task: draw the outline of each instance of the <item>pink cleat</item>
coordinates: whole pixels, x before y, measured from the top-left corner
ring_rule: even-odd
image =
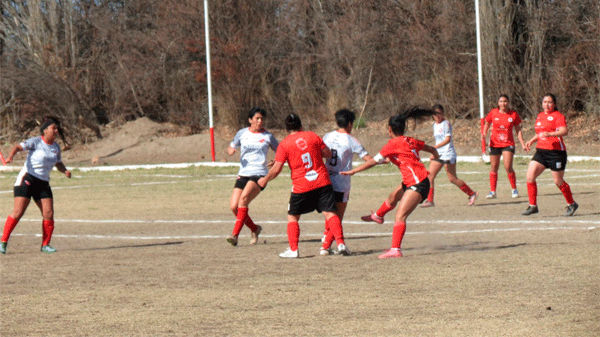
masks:
[[[427,200],[421,204],[420,207],[425,208],[429,207],[433,207],[435,206],[434,202]]]
[[[474,205],[478,196],[478,192],[474,192],[470,197],[469,195],[469,201],[468,205],[470,206]]]
[[[371,213],[370,215],[362,216],[361,219],[362,220],[366,222],[374,222],[378,224],[382,224],[384,221],[384,219],[383,218],[378,216],[376,213],[371,211]]]
[[[379,259],[394,258],[404,257],[400,249],[396,248],[393,248],[391,249],[380,255],[379,254]]]

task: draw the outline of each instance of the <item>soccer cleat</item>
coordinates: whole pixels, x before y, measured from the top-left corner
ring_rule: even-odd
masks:
[[[491,191],[486,197],[486,199],[495,199],[497,197],[495,192]]]
[[[297,258],[299,257],[299,253],[298,250],[294,251],[293,251],[288,247],[288,249],[284,252],[278,255],[282,258]]]
[[[0,242],[0,253],[5,254],[6,254],[7,248],[7,242]]]
[[[578,205],[575,201],[573,204],[569,205],[566,207],[566,211],[564,214],[564,216],[573,216],[575,212],[578,209]]]
[[[513,189],[511,194],[512,198],[518,198],[519,196],[518,190],[517,189]]]
[[[393,248],[378,256],[380,257],[377,258],[381,259],[392,258],[396,258],[403,257],[403,255],[400,249],[396,248]]]
[[[539,210],[537,206],[535,206],[529,205],[527,209],[520,214],[526,216],[533,214],[538,213],[539,213]]]
[[[237,246],[238,242],[238,237],[236,236],[230,236],[225,240],[233,246]]]
[[[334,253],[335,252],[331,249],[329,249],[321,248],[320,251],[320,256],[324,256],[333,255]]]
[[[362,216],[361,219],[362,220],[366,222],[374,222],[378,224],[382,224],[384,221],[384,219],[383,218],[378,216],[376,213],[371,211],[371,213],[370,215]]]
[[[41,247],[41,252],[48,253],[52,253],[56,252],[56,249],[52,247],[49,245],[45,245]]]
[[[258,225],[256,225],[256,231],[252,232],[251,235],[251,239],[250,243],[251,245],[255,245],[258,241],[259,236],[262,230],[262,227]]]
[[[345,244],[339,244],[338,247],[338,254],[345,256],[348,256],[352,254]]]
[[[434,202],[432,202],[428,200],[427,200],[421,204],[420,207],[425,208],[429,207],[433,207],[435,206]]]
[[[469,201],[468,205],[470,206],[474,205],[476,200],[478,196],[478,192],[474,192],[473,194],[469,196]]]

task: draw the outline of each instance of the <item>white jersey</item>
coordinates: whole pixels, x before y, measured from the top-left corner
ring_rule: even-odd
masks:
[[[447,160],[455,162],[456,158],[456,152],[453,144],[452,135],[452,128],[448,120],[445,120],[440,123],[434,123],[433,128],[436,145],[442,142],[449,136],[451,139],[449,143],[441,147],[437,148],[437,150],[440,156],[440,160]]]
[[[40,136],[29,139],[19,144],[25,150],[29,152],[23,167],[18,176],[15,186],[19,186],[26,173],[28,173],[32,176],[41,180],[48,181],[50,180],[50,172],[56,164],[62,162],[61,157],[60,147],[57,143],[47,144]]]
[[[239,149],[240,153],[240,169],[237,175],[246,177],[253,176],[265,176],[268,172],[267,163],[267,155],[269,148],[276,152],[278,145],[278,141],[271,133],[263,129],[261,132],[252,132],[249,127],[247,127],[238,131],[230,145],[233,149]]]
[[[358,155],[361,158],[365,157],[368,153],[359,141],[354,137],[349,134],[336,131],[334,131],[325,135],[323,138],[324,143],[330,148],[332,155],[330,159],[325,163],[328,170],[334,191],[345,193],[344,202],[347,202],[351,184],[351,176],[341,175],[338,173],[352,169],[352,161],[354,154]]]

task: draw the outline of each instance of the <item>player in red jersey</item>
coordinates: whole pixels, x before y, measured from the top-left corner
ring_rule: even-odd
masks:
[[[532,144],[537,141],[536,152],[529,165],[527,173],[527,185],[529,200],[529,207],[520,214],[527,216],[539,212],[537,204],[537,188],[536,179],[546,168],[550,168],[554,182],[561,191],[567,202],[565,216],[572,216],[578,208],[578,204],[574,200],[569,186],[563,179],[567,161],[567,157],[566,148],[562,138],[568,134],[566,122],[564,115],[560,112],[556,110],[556,97],[552,94],[546,94],[543,98],[542,103],[544,111],[538,114],[535,125],[535,129],[536,135],[531,138],[525,145],[526,151],[529,151]]]
[[[429,192],[430,184],[428,177],[429,173],[425,167],[420,161],[419,152],[421,150],[431,153],[435,159],[439,159],[439,155],[436,149],[419,140],[403,136],[405,129],[406,119],[433,115],[434,111],[416,108],[412,108],[408,111],[389,118],[388,133],[391,138],[378,154],[353,170],[341,172],[341,174],[351,175],[368,169],[378,164],[386,162],[386,158],[399,167],[402,175],[402,182],[388,197],[377,212],[370,215],[365,221],[374,221],[378,223],[383,223],[383,216],[390,211],[399,203],[399,208],[396,214],[392,237],[392,244],[391,249],[380,255],[379,259],[402,257],[401,246],[402,240],[406,230],[406,220],[419,203],[426,199]]]
[[[491,167],[489,179],[490,179],[490,193],[485,197],[489,199],[496,198],[496,190],[500,158],[502,155],[504,165],[512,190],[512,198],[516,198],[519,196],[517,188],[516,175],[513,166],[513,159],[515,151],[515,143],[512,130],[514,129],[523,149],[525,149],[521,128],[521,120],[517,112],[509,109],[509,96],[502,94],[498,100],[498,107],[491,110],[485,118],[485,123],[481,137],[484,142],[491,125],[490,148],[490,159]]]
[[[315,211],[322,212],[325,217],[326,227],[333,234],[338,245],[338,252],[343,255],[349,255],[350,253],[345,244],[341,222],[336,213],[334,192],[327,169],[323,161],[323,157],[330,158],[332,153],[320,137],[311,131],[302,131],[302,124],[298,115],[292,114],[285,118],[286,131],[290,134],[280,143],[276,152],[275,163],[266,176],[258,180],[259,187],[264,188],[268,182],[279,175],[286,161],[291,169],[292,191],[288,207],[288,220],[287,231],[289,243],[289,248],[278,256],[285,258],[299,258],[298,245],[300,232],[299,221],[301,215]]]

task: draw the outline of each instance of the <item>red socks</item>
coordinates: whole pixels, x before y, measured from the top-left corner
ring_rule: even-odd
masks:
[[[232,233],[232,236],[239,236],[240,233],[245,223],[253,233],[254,232],[255,232],[257,228],[250,217],[249,218],[248,213],[249,209],[247,208],[239,207],[237,211],[236,220]]]
[[[537,186],[536,182],[527,182],[527,189],[529,200],[529,204],[533,206],[537,206]]]
[[[391,248],[395,248],[400,249],[403,238],[405,234],[406,229],[406,225],[405,222],[395,222],[393,230],[392,239],[392,243]]]
[[[18,221],[14,219],[10,216],[7,217],[7,218],[4,226],[2,238],[1,237],[0,241],[4,242],[8,242],[10,236],[12,232],[16,226],[18,222]]]
[[[465,183],[460,187],[461,191],[462,191],[469,196],[473,195],[474,191]]]
[[[433,203],[434,199],[434,187],[432,186],[431,185],[427,199],[428,201]]]
[[[570,205],[574,203],[575,202],[572,195],[570,187],[565,181],[559,188],[566,200],[568,205]]]
[[[516,189],[517,185],[516,184],[516,173],[514,172],[510,172],[512,173],[508,173],[508,178],[512,189]]]
[[[43,241],[42,242],[42,246],[45,246],[50,244],[51,239],[54,228],[54,221],[52,220],[43,220],[42,229],[43,236],[42,237]]]
[[[491,171],[489,175],[490,185],[490,191],[492,192],[496,192],[498,175],[497,172],[495,172]],[[509,179],[510,181],[510,177],[509,175]]]
[[[385,215],[386,214],[394,208],[394,207],[390,205],[386,199],[379,209],[374,213],[381,218],[383,218]]]
[[[287,226],[287,232],[290,249],[290,250],[295,251],[299,250],[298,249],[299,238],[300,232],[300,228],[298,222],[289,222]]]

